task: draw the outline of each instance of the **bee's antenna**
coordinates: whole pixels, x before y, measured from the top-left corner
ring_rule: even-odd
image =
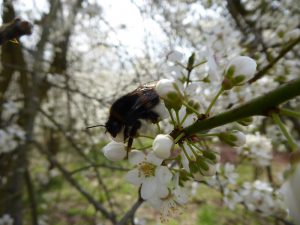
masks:
[[[89,126],[85,128],[88,129],[102,126],[103,127],[107,127],[104,125],[92,125],[94,126]]]

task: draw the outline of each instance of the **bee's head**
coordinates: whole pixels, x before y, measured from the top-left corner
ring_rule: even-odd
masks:
[[[110,118],[106,123],[105,125],[107,132],[108,132],[113,136],[111,137],[116,137],[118,133],[120,133],[122,129],[122,124],[118,121]]]

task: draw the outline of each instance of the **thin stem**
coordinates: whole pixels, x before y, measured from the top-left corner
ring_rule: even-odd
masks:
[[[281,108],[279,113],[282,115],[294,117],[300,119],[300,112],[298,112],[291,110],[283,108]]]
[[[190,81],[190,77],[192,70],[193,69],[188,69],[187,80],[187,85],[188,85]]]
[[[177,143],[184,135],[184,133],[180,133],[176,138],[174,141],[174,143]]]
[[[194,145],[188,142],[187,141],[187,145],[188,145],[195,156],[196,158],[198,155],[196,152],[193,147]]]
[[[169,113],[173,124],[176,125],[176,122],[173,116],[171,109],[168,108],[168,111]]]
[[[149,146],[144,146],[140,148],[135,148],[133,149],[140,150],[144,150],[149,148],[153,146],[151,145],[147,145]]]
[[[219,96],[223,93],[224,89],[223,90],[222,86],[214,98],[211,102],[205,114],[208,115],[209,115],[210,112],[212,108],[215,104]]]
[[[180,119],[178,110],[176,110],[175,113],[177,121],[177,124],[181,125],[180,124]]]
[[[188,102],[183,101],[182,104],[194,113],[198,116],[202,115],[194,108],[187,103]]]
[[[156,123],[157,128],[159,135],[161,132],[161,128],[159,124],[159,123],[160,122]],[[154,139],[153,137],[152,139]]]
[[[181,144],[180,146],[182,149],[184,153],[188,160],[188,161],[192,161],[190,157],[187,153],[185,147]]]
[[[293,138],[288,131],[278,115],[279,114],[273,113],[272,112],[272,117],[274,121],[279,127],[283,134],[286,138],[292,150],[292,151],[296,151],[298,147]]]
[[[186,66],[181,63],[177,61],[175,64],[180,66],[181,67],[185,69],[187,69]]]
[[[187,119],[188,115],[187,112],[184,117],[180,123],[179,125],[182,126],[186,119]]]
[[[192,67],[193,69],[207,62],[207,60],[203,60],[205,61],[200,62]]]
[[[221,134],[219,133],[200,133],[202,134],[197,134],[198,137],[207,137],[214,136],[218,136]]]
[[[193,143],[191,143],[195,148],[201,152],[204,151],[204,150],[200,148],[200,147]]]
[[[138,137],[152,139],[154,139],[154,137],[146,135],[139,135]]]

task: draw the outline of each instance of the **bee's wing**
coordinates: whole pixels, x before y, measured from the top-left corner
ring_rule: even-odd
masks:
[[[158,95],[152,86],[144,86],[137,89],[133,92],[132,91],[131,95],[137,95],[136,100],[131,109],[129,113],[131,114],[137,112],[138,112],[141,110],[146,110],[150,108],[152,108],[157,104],[159,100],[159,96]]]

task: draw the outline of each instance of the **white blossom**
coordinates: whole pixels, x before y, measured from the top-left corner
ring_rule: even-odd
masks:
[[[266,166],[270,164],[272,157],[272,145],[270,140],[266,137],[257,133],[254,135],[250,134],[246,135],[246,143],[243,147],[238,149],[238,152],[243,156],[251,160],[254,165],[261,166]]]
[[[125,146],[124,143],[117,142],[113,141],[111,141],[105,146],[104,147],[102,151],[103,151],[105,157],[110,160],[113,161],[119,161],[125,158],[126,154]]]
[[[174,80],[168,79],[160,79],[156,85],[156,91],[161,98],[166,99],[168,94],[171,93],[176,93],[176,89],[174,88],[175,82]]]
[[[13,225],[14,220],[13,219],[10,215],[6,214],[5,214],[1,216],[0,219],[0,225]]]
[[[225,74],[226,77],[233,82],[233,85],[240,85],[246,83],[249,79],[253,77],[255,73],[257,65],[255,61],[251,58],[246,56],[237,56],[230,61],[226,69]],[[233,74],[230,74],[229,70],[233,70]],[[235,79],[240,78],[237,80]]]
[[[129,154],[129,162],[137,167],[130,171],[126,174],[125,179],[132,184],[137,186],[141,186],[141,197],[145,200],[152,198],[156,195],[160,196],[164,195],[167,191],[167,184],[172,178],[172,174],[169,169],[165,166],[161,166],[163,159],[156,157],[152,151],[146,155],[143,152],[135,150],[132,150]]]
[[[165,159],[169,158],[171,155],[171,151],[174,145],[174,141],[172,137],[169,135],[160,134],[156,136],[153,142],[153,150],[155,155],[160,158]]]

